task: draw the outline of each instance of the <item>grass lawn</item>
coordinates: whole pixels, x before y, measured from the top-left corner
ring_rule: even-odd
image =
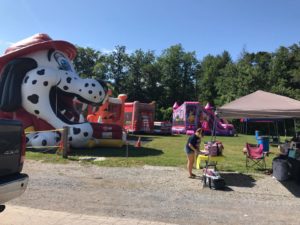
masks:
[[[185,144],[187,140],[188,136],[184,135],[169,136],[147,135],[141,135],[142,144],[142,148],[135,148],[133,144],[137,141],[137,136],[130,136],[128,151],[126,145],[122,148],[107,148],[85,149],[73,149],[68,159],[64,159],[54,153],[45,152],[43,153],[27,150],[26,157],[29,159],[41,160],[47,162],[51,162],[66,163],[70,160],[75,161],[79,161],[79,157],[85,156],[96,157],[104,157],[107,159],[103,161],[86,161],[86,163],[92,163],[101,166],[122,166],[120,167],[149,165],[160,166],[171,166],[186,167],[186,156],[183,150]],[[252,172],[259,172],[256,170],[247,170],[245,166],[245,157],[242,150],[246,142],[252,143],[256,143],[254,135],[240,135],[237,137],[216,137],[224,144],[224,152],[225,160],[218,164],[218,169],[223,171]],[[266,160],[267,168],[271,168],[272,164],[272,160],[278,152],[277,147],[270,146],[270,153]],[[203,142],[212,140],[210,136],[206,136],[201,143],[201,149],[203,149]]]

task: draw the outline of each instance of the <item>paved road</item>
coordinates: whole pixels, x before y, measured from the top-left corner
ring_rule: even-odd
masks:
[[[34,208],[16,206],[12,205],[7,205],[6,210],[0,214],[0,224],[3,225],[173,225],[169,223],[158,222],[135,219],[125,218],[105,217],[95,216],[80,214],[75,214],[64,212],[60,212],[48,210],[32,209]]]

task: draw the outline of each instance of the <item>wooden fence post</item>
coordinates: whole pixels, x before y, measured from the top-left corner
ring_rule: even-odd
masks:
[[[63,158],[68,158],[69,147],[68,140],[69,128],[68,126],[64,126],[63,129],[63,133],[62,137],[63,143]]]

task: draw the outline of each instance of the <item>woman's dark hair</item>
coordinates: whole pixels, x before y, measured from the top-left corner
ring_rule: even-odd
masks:
[[[196,132],[201,133],[202,132],[202,128],[198,128],[196,131]]]

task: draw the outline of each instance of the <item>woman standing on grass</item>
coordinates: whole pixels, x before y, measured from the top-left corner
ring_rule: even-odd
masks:
[[[191,136],[190,136],[185,147],[185,151],[187,155],[187,167],[189,174],[189,178],[195,178],[196,176],[196,175],[192,173],[193,166],[195,158],[196,155],[198,154],[201,141],[202,133],[202,129],[200,128],[196,130],[196,132]]]

